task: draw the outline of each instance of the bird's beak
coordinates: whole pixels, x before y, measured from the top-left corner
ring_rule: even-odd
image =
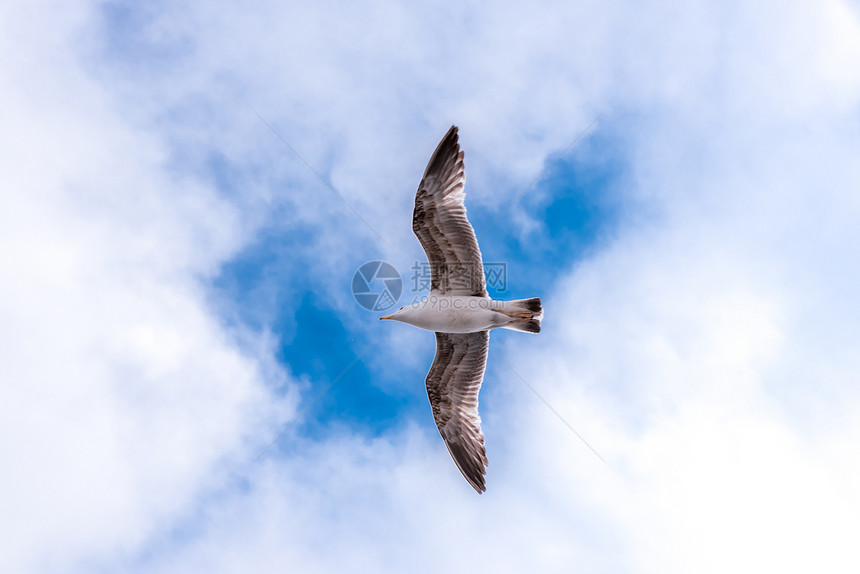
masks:
[[[385,317],[380,317],[379,320],[388,320],[393,319],[394,315],[392,314],[393,315],[383,316]]]

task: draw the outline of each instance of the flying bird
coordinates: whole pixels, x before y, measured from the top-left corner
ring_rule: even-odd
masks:
[[[466,216],[465,193],[464,152],[460,151],[457,126],[452,126],[432,154],[417,190],[413,215],[413,230],[425,251],[431,271],[431,288],[428,297],[380,319],[400,321],[436,333],[436,353],[425,382],[435,422],[449,452],[464,477],[479,494],[485,491],[485,474],[488,463],[478,408],[478,396],[485,372],[489,346],[489,331],[498,327],[538,334],[543,313],[540,298],[509,301],[492,300],[487,293],[482,257],[474,231]]]

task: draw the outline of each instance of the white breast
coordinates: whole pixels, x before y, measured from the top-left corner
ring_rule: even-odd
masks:
[[[468,333],[486,330],[501,326],[507,323],[509,319],[502,311],[503,302],[484,297],[460,296],[440,296],[431,294],[423,301],[415,304],[406,312],[401,320],[414,326],[431,331],[451,333]]]

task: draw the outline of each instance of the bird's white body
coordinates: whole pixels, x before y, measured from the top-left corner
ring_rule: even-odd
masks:
[[[468,333],[500,327],[510,322],[511,318],[504,313],[504,302],[493,300],[487,297],[465,296],[444,296],[430,295],[423,300],[403,307],[390,318],[425,330],[450,333]]]
[[[422,300],[402,308],[392,315],[383,318],[403,322],[425,330],[448,333],[470,333],[519,324],[525,319],[535,319],[535,314],[524,311],[521,301],[506,301],[494,300],[488,297],[470,296],[448,296],[431,294]]]

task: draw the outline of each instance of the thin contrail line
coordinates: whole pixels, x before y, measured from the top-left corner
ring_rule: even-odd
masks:
[[[305,160],[289,142],[267,121],[255,110],[250,106],[248,106],[255,115],[277,136],[298,159],[303,162],[312,173],[338,197],[380,240],[384,244],[388,247],[392,247],[385,240],[361,215],[357,210],[350,205],[339,191],[315,169],[310,163]]]
[[[607,462],[588,442],[579,432],[577,432],[571,424],[567,422],[555,408],[538,393],[536,389],[525,380],[500,354],[491,348],[496,356],[519,378],[521,382],[527,386],[563,423],[607,466],[607,467],[611,469],[611,467]]]

